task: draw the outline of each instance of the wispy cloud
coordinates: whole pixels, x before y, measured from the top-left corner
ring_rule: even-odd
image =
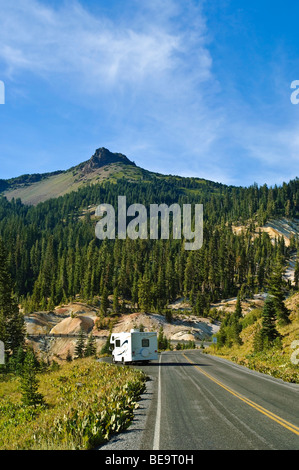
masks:
[[[6,73],[12,75],[25,70],[46,76],[72,76],[74,82],[84,79],[84,83],[95,91],[95,86],[114,86],[119,83],[134,86],[139,83],[154,81],[165,74],[177,72],[185,63],[184,54],[191,52],[189,48],[192,38],[187,39],[185,34],[171,29],[166,17],[164,25],[161,16],[157,25],[153,17],[147,26],[144,16],[138,14],[132,23],[129,18],[120,25],[107,17],[95,17],[84,6],[77,2],[64,3],[56,10],[36,0],[16,0],[12,3],[1,0],[0,35],[1,48],[0,57],[6,66]],[[195,70],[192,75],[205,79],[209,69],[208,52],[202,49],[203,55],[199,54]],[[152,15],[162,15],[153,8],[159,2],[153,2],[151,9]],[[168,14],[175,2],[166,2]],[[164,4],[164,15],[166,9]]]
[[[297,127],[265,119],[266,114],[256,117],[262,106],[250,102],[239,89],[237,81],[229,69],[225,71],[227,80],[216,74],[210,44],[214,32],[208,29],[202,6],[205,2],[194,0],[152,0],[119,2],[121,9],[113,10],[113,6],[92,10],[89,3],[70,0],[61,3],[38,0],[15,0],[11,2],[0,0],[0,56],[1,78],[14,84],[14,88],[21,87],[22,77],[37,79],[46,84],[46,88],[54,97],[67,98],[66,103],[78,103],[91,113],[95,128],[105,127],[105,142],[99,140],[96,145],[107,145],[114,151],[122,151],[146,168],[163,172],[199,176],[232,184],[245,183],[266,179],[273,180],[275,172],[288,176],[288,171],[282,172],[281,155],[287,152],[293,166],[298,163],[299,143],[296,137]],[[107,2],[98,2],[102,7]]]

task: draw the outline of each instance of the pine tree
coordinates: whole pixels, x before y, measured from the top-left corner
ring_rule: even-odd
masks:
[[[16,374],[17,375],[21,375],[25,358],[26,356],[26,352],[21,345],[19,347],[15,354],[10,357],[10,362],[9,366],[10,370]]]
[[[24,317],[19,311],[18,305],[13,294],[13,285],[7,262],[7,257],[2,239],[0,239],[0,339],[4,342],[7,356],[8,355],[17,353],[18,348],[24,344],[25,338],[25,328]]]
[[[167,349],[169,345],[169,341],[168,341],[166,336],[165,336],[163,331],[163,327],[161,325],[159,332],[157,340],[158,340],[158,349],[161,350],[165,350]]]
[[[242,313],[241,298],[241,294],[239,291],[237,298],[237,300],[235,310],[235,315],[238,319],[242,318]]]
[[[101,297],[101,304],[100,309],[102,314],[105,316],[107,315],[108,311],[109,304],[108,293],[108,291],[106,285],[103,289]]]
[[[145,274],[142,279],[141,278],[138,284],[138,303],[139,307],[142,312],[147,312],[150,310],[151,306],[151,300],[150,289],[151,285],[149,278]]]
[[[255,353],[257,353],[263,351],[264,348],[263,339],[262,329],[260,325],[258,325],[257,330],[255,333],[253,343],[253,349]]]
[[[242,328],[240,323],[239,318],[236,313],[233,313],[231,321],[230,328],[231,329],[233,342],[237,344],[242,344],[242,341],[240,335]]]
[[[273,299],[267,296],[264,306],[262,314],[262,325],[261,334],[263,339],[263,343],[267,348],[267,345],[271,346],[276,338],[280,337],[280,335],[276,328],[276,314],[275,305]]]
[[[72,362],[72,356],[70,350],[68,349],[67,355],[66,358],[67,363],[68,362]]]
[[[298,261],[299,257],[299,252],[297,255],[297,258],[295,266],[294,275],[294,279],[295,289],[298,290],[299,288],[299,259]]]
[[[77,341],[75,347],[74,354],[75,352],[75,357],[76,359],[81,358],[83,358],[85,353],[85,334],[83,329],[81,328],[79,333]]]
[[[119,294],[118,287],[116,286],[113,292],[113,310],[115,314],[119,313],[120,306],[119,305]]]
[[[290,313],[286,306],[284,302],[285,296],[284,288],[283,273],[284,269],[280,260],[275,262],[273,267],[272,272],[269,279],[269,292],[272,296],[275,309],[278,321],[280,325],[285,325],[290,323],[289,315]]]
[[[36,368],[36,359],[34,353],[31,348],[27,350],[21,375],[21,385],[22,401],[24,405],[29,406],[34,406],[41,405],[45,404],[44,398],[41,393],[38,392],[38,386],[39,382],[36,376],[37,373]]]
[[[196,298],[195,304],[193,310],[194,315],[203,316],[204,306],[205,306],[204,303],[203,295],[199,292],[198,291]]]
[[[96,340],[91,332],[90,334],[87,341],[86,347],[84,352],[84,356],[86,357],[95,356],[96,354],[97,349],[96,346]]]

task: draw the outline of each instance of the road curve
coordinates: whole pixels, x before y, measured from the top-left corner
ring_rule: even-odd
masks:
[[[118,436],[102,449],[113,449],[165,451],[173,450],[299,450],[299,385],[285,383],[280,380],[255,372],[226,360],[205,354],[198,350],[186,350],[161,353],[159,360],[142,367],[150,377],[150,399],[145,400],[146,410],[141,408],[138,424],[122,436]]]
[[[197,350],[163,353],[158,364],[149,366],[145,369],[149,374],[151,369],[156,368],[156,397],[153,401],[141,446],[141,450],[290,450],[299,450],[299,385],[289,384],[265,375],[247,369],[225,360],[204,354]]]

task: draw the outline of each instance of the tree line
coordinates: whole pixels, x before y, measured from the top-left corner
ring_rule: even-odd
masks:
[[[116,183],[88,185],[67,195],[41,203],[34,207],[23,205],[19,199],[10,201],[0,196],[0,266],[0,338],[11,338],[6,343],[12,352],[17,348],[13,342],[20,343],[24,334],[18,307],[19,303],[29,313],[38,310],[51,310],[57,305],[71,301],[78,296],[83,300],[92,302],[100,298],[103,315],[107,313],[109,295],[113,295],[113,310],[118,311],[129,307],[144,311],[162,312],[172,300],[183,296],[189,299],[194,313],[203,316],[209,316],[211,303],[231,296],[252,294],[266,287],[278,257],[284,265],[291,251],[298,250],[298,240],[292,239],[290,247],[286,247],[283,237],[272,243],[267,233],[255,234],[255,222],[262,224],[270,217],[288,216],[298,217],[299,184],[298,178],[279,187],[253,186],[247,188],[227,186],[202,179],[167,177],[153,177],[148,181],[129,182],[123,178]],[[203,246],[199,251],[184,251],[184,240],[98,240],[95,236],[96,219],[90,209],[101,203],[112,204],[117,210],[117,199],[118,195],[126,195],[128,205],[138,202],[147,206],[152,203],[204,204]],[[246,224],[246,231],[237,235],[232,229],[233,223]],[[11,335],[13,328],[18,334]]]
[[[229,187],[209,182],[197,183],[191,179],[168,177],[164,180],[155,179],[154,183],[132,183],[122,180],[117,184],[93,185],[59,198],[50,200],[33,207],[24,206],[19,200],[9,202],[4,198],[0,198],[0,233],[8,253],[8,261],[11,275],[15,282],[15,293],[29,312],[38,308],[49,309],[78,295],[87,301],[100,294],[106,289],[111,295],[116,288],[121,297],[131,299],[133,303],[144,310],[151,308],[159,309],[178,296],[189,296],[196,310],[204,310],[210,302],[236,294],[241,285],[247,292],[262,288],[271,271],[272,261],[278,254],[285,258],[289,251],[285,246],[282,238],[273,245],[268,235],[263,233],[252,241],[254,229],[253,225],[249,225],[247,231],[241,235],[233,234],[231,223],[256,220],[287,213],[296,216],[298,209],[298,179],[277,188],[256,187],[244,188]],[[195,252],[185,252],[182,240],[108,240],[101,242],[94,236],[95,221],[89,213],[82,215],[83,209],[104,202],[117,206],[117,198],[119,194],[127,195],[128,205],[137,201],[145,205],[152,203],[204,203],[204,243],[202,249]],[[291,249],[297,249],[299,243],[294,240]]]

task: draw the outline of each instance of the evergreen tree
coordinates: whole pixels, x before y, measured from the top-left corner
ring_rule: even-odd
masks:
[[[284,301],[285,297],[285,293],[283,277],[283,270],[284,272],[283,266],[281,260],[275,262],[269,280],[269,292],[272,296],[275,309],[278,321],[280,325],[285,325],[290,323],[289,316],[290,313],[285,305]]]
[[[119,294],[118,287],[116,286],[113,292],[113,309],[114,313],[118,314],[120,309],[119,302]]]
[[[299,252],[297,255],[296,265],[295,263],[294,279],[295,289],[298,290],[299,290]]]
[[[101,354],[109,354],[109,356],[111,352],[110,349],[110,343],[111,333],[107,338],[105,343],[102,347],[100,353]]]
[[[95,356],[96,354],[97,349],[96,348],[96,340],[91,332],[90,334],[87,341],[86,347],[84,352],[84,356],[86,357]]]
[[[240,335],[242,328],[240,323],[239,318],[236,313],[233,313],[231,321],[230,326],[233,342],[237,344],[242,344],[242,341]]]
[[[254,352],[257,353],[263,351],[264,348],[263,339],[262,329],[260,325],[258,325],[257,329],[254,336],[253,347]]]
[[[83,329],[81,327],[80,329],[77,341],[76,342],[74,353],[75,353],[75,358],[83,358],[85,353],[85,334]]]
[[[4,341],[7,356],[16,353],[19,347],[23,345],[25,340],[25,328],[24,317],[19,311],[18,305],[13,294],[13,285],[10,273],[8,268],[7,257],[2,239],[0,237],[0,340]]]
[[[18,349],[17,351],[14,355],[10,356],[9,365],[10,370],[16,374],[17,375],[21,375],[25,358],[26,356],[26,352],[21,345]]]
[[[101,307],[100,305],[101,313],[105,316],[106,316],[108,312],[109,303],[108,294],[108,290],[106,286],[103,289],[101,297]]]
[[[157,340],[158,340],[158,349],[161,350],[166,350],[169,346],[169,342],[164,334],[163,328],[161,325],[159,332]]]
[[[33,350],[30,348],[27,350],[21,375],[21,385],[22,401],[24,405],[29,406],[34,406],[41,405],[45,404],[42,394],[38,392],[38,387],[39,383],[36,374],[37,374],[36,365],[36,359]]]
[[[145,275],[142,279],[140,279],[138,286],[138,303],[139,307],[142,312],[148,312],[151,308],[151,297],[150,293],[151,283],[149,278]]]
[[[276,328],[276,318],[277,320],[275,306],[273,299],[271,297],[267,297],[264,306],[262,314],[262,326],[261,333],[264,347],[271,346],[276,338],[280,337],[280,335]]]
[[[68,349],[67,355],[66,358],[67,363],[68,362],[72,362],[72,356],[70,350]]]
[[[241,298],[241,294],[239,291],[237,298],[237,300],[235,310],[235,314],[236,318],[240,319],[241,317],[242,319],[242,313]]]

